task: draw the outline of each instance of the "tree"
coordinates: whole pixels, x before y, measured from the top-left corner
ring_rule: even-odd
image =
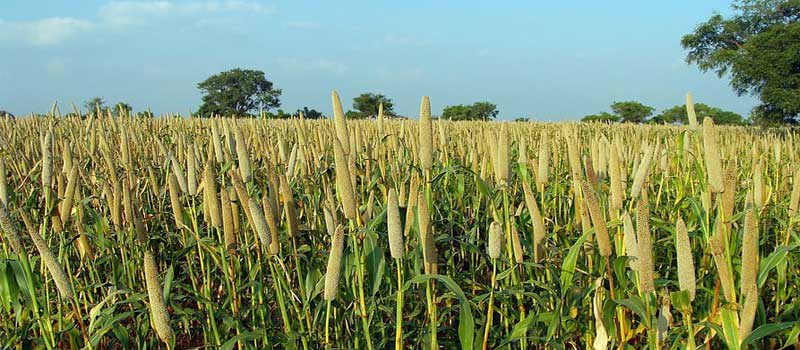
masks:
[[[587,115],[582,118],[581,121],[586,122],[602,122],[607,123],[618,122],[620,121],[620,117],[616,115],[606,112],[602,112],[597,114]]]
[[[482,120],[487,121],[496,118],[499,113],[496,105],[488,102],[477,102],[472,105],[472,113],[475,119],[473,120]]]
[[[320,119],[324,117],[322,113],[314,109],[310,109],[307,107],[303,107],[303,109],[298,109],[294,114],[300,116],[298,115],[302,112],[304,116],[305,119]]]
[[[121,116],[129,116],[133,110],[132,106],[124,102],[118,102],[115,106],[113,111],[114,115],[118,117]]]
[[[389,115],[394,115],[393,104],[391,99],[381,94],[367,93],[363,93],[353,99],[353,109],[360,113],[363,118],[368,118],[377,117],[380,103],[383,104],[384,115],[391,116]]]
[[[94,97],[84,103],[84,106],[87,111],[87,114],[94,113],[98,111],[98,110],[102,113],[107,110],[104,99],[100,97]]]
[[[499,114],[496,105],[488,102],[477,102],[470,105],[458,105],[448,106],[443,109],[441,118],[455,121],[464,120],[481,120],[485,121],[493,119]]]
[[[265,114],[265,118],[272,119],[289,119],[293,117],[294,116],[286,112],[282,109],[278,109],[275,113],[267,112]]]
[[[648,117],[652,115],[654,108],[635,101],[626,101],[622,102],[614,102],[610,107],[612,111],[616,114],[621,122],[632,123],[643,123]]]
[[[696,116],[701,119],[705,117],[710,117],[714,120],[715,124],[740,125],[744,125],[749,124],[747,120],[737,113],[720,109],[716,107],[712,107],[702,103],[694,103]],[[649,122],[661,124],[688,124],[688,116],[685,105],[677,105],[663,111],[659,114],[651,118]]]
[[[260,108],[267,111],[281,106],[279,97],[282,91],[273,87],[273,83],[267,80],[263,71],[237,68],[216,74],[198,84],[198,88],[202,91],[203,95],[202,99],[203,103],[197,113],[202,116],[220,115],[237,117],[244,116]]]
[[[753,111],[753,120],[761,124],[778,123],[797,123],[800,112],[800,40],[800,0],[738,0],[733,3],[734,15],[727,19],[718,13],[696,27],[693,32],[684,36],[680,44],[688,51],[686,61],[691,64],[695,64],[703,71],[714,71],[720,78],[727,75],[734,91],[739,95],[748,94],[758,96],[761,102]]]
[[[363,119],[367,117],[366,115],[361,112],[352,110],[348,110],[345,114],[346,119]]]

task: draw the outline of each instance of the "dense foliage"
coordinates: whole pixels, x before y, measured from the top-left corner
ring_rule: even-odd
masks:
[[[282,91],[273,87],[273,83],[267,79],[263,71],[236,68],[213,75],[197,85],[202,93],[202,104],[197,114],[205,117],[216,116],[237,117],[246,116],[250,113],[260,110],[267,111],[281,106],[279,98]]]
[[[474,121],[487,121],[496,118],[499,113],[496,105],[489,102],[476,102],[471,105],[458,105],[448,106],[444,108],[441,117],[443,119],[455,121],[473,120]]]
[[[727,75],[735,92],[741,95],[751,94],[759,97],[761,104],[754,109],[753,118],[755,122],[767,124],[778,123],[796,123],[800,112],[800,0],[738,0],[733,3],[734,14],[728,18],[716,13],[705,22],[698,25],[693,32],[684,36],[681,43],[688,52],[686,59],[689,63],[696,64],[702,71],[714,71],[721,77]]]

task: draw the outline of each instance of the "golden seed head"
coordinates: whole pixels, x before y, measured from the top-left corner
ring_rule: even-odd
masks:
[[[760,299],[757,285],[753,284],[743,293],[744,300],[740,314],[740,320],[739,335],[740,339],[744,339],[748,337],[752,331],[753,326]]]
[[[685,223],[680,217],[676,222],[675,231],[675,243],[677,255],[677,262],[679,285],[680,290],[685,290],[689,293],[691,300],[694,300],[696,294],[695,271],[690,240],[688,236],[688,232]]]
[[[390,251],[392,258],[399,259],[403,257],[403,233],[401,225],[398,200],[396,191],[393,188],[389,190],[387,208],[387,227]]]
[[[5,166],[4,157],[0,156],[0,203],[5,204],[3,205],[8,205],[8,190],[7,175]]]
[[[253,218],[253,223],[252,223],[261,243],[264,247],[268,247],[271,242],[271,236],[269,231],[267,222],[263,212],[262,208],[255,199],[251,198],[249,200],[249,207],[251,214]]]
[[[725,299],[729,302],[735,302],[733,288],[733,277],[728,264],[725,251],[725,240],[722,226],[722,222],[718,219],[715,225],[717,227],[716,231],[709,240],[709,248],[718,271],[718,275]]]
[[[60,296],[65,299],[73,299],[74,295],[72,287],[68,276],[65,272],[50,248],[40,235],[34,228],[29,229],[29,234],[52,278],[56,286]]]
[[[28,255],[23,245],[16,226],[12,221],[7,211],[6,205],[0,202],[0,228],[5,234],[6,238],[9,242],[13,251],[20,255]]]
[[[689,125],[692,127],[697,127],[698,123],[692,98],[691,92],[687,92],[686,97],[686,109],[688,117]]]
[[[722,167],[720,155],[720,152],[717,141],[717,135],[713,120],[709,117],[705,117],[703,123],[703,136],[704,156],[706,167],[708,183],[711,190],[718,193],[724,191],[724,186],[722,174]]]
[[[435,239],[432,230],[430,213],[428,204],[424,192],[417,193],[417,204],[418,220],[420,236],[422,238],[423,254],[425,265],[430,266],[436,264],[437,254],[436,250]]]
[[[146,287],[150,304],[151,320],[157,335],[164,343],[169,344],[173,342],[175,335],[170,323],[170,317],[163,296],[162,287],[158,278],[158,270],[154,254],[147,248],[144,253],[144,266]]]
[[[41,175],[42,185],[44,189],[50,189],[52,184],[53,166],[52,150],[53,144],[53,139],[52,126],[47,132],[42,143],[42,170]]]
[[[419,137],[419,150],[418,150],[420,165],[422,169],[428,171],[432,168],[433,158],[432,154],[433,152],[432,129],[430,102],[428,96],[423,96],[420,108],[420,115],[418,131]]]
[[[595,231],[599,250],[602,256],[607,257],[611,256],[612,250],[604,216],[598,200],[596,194],[587,181],[583,180],[581,183],[585,202],[589,212]]]
[[[488,246],[488,253],[491,259],[498,259],[501,253],[503,242],[503,230],[501,226],[497,221],[493,221],[490,225],[489,229]]]
[[[497,149],[496,162],[497,169],[496,170],[497,180],[500,185],[503,186],[507,184],[509,180],[510,169],[509,164],[509,138],[507,126],[507,123],[503,123],[500,131]]]
[[[237,125],[234,129],[234,135],[238,164],[239,169],[241,173],[242,180],[246,183],[252,181],[252,174],[250,158],[249,153],[246,142],[241,130]]]
[[[337,193],[342,204],[343,211],[346,218],[351,219],[355,219],[357,209],[355,201],[355,196],[353,190],[353,185],[349,168],[349,162],[347,156],[344,152],[342,146],[338,140],[334,140],[334,149],[336,180]]]
[[[638,247],[637,252],[639,255],[638,263],[640,278],[640,284],[643,293],[648,293],[655,290],[654,279],[654,271],[653,252],[649,221],[650,219],[649,203],[647,201],[646,196],[642,196],[637,202],[636,221]]]
[[[281,197],[283,198],[284,208],[284,212],[287,222],[287,233],[290,238],[295,236],[299,233],[297,211],[293,195],[287,179],[285,175],[280,175],[280,185]]]
[[[759,233],[757,220],[754,212],[754,208],[750,207],[746,209],[744,224],[744,234],[742,239],[741,268],[740,275],[741,295],[744,296],[750,287],[756,284],[756,279],[759,263]]]
[[[538,170],[536,174],[536,179],[537,185],[542,186],[546,184],[548,180],[549,176],[550,151],[549,146],[549,136],[546,132],[542,132],[541,137],[539,144]]]
[[[638,250],[638,241],[636,237],[636,232],[631,217],[627,211],[620,215],[623,223],[623,232],[624,236],[623,239],[625,247],[625,253],[628,258],[629,266],[633,271],[638,272],[639,270],[638,261],[639,257]]]
[[[333,90],[331,95],[334,117],[334,125],[337,137],[341,145],[344,155],[349,155],[351,154],[349,134],[346,122],[346,119],[339,96],[337,91]]]
[[[523,187],[525,203],[531,218],[534,234],[533,238],[534,254],[534,262],[539,262],[544,254],[542,243],[546,237],[544,222],[535,198],[531,189],[527,182],[528,181],[523,181]]]
[[[212,225],[217,228],[221,228],[223,223],[222,222],[221,212],[219,200],[217,196],[216,173],[215,166],[212,158],[209,158],[206,164],[206,167],[203,174],[203,187],[204,201],[208,206],[209,213]]]
[[[638,167],[635,174],[631,190],[630,196],[633,198],[639,197],[646,182],[649,174],[652,159],[654,150],[648,146],[643,149],[644,154]]]
[[[337,295],[342,261],[344,238],[344,233],[343,228],[339,226],[332,237],[331,250],[329,254],[326,270],[324,293],[324,299],[327,301],[331,301],[335,299]]]

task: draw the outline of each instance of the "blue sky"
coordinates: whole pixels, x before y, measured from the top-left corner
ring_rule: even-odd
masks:
[[[37,1],[5,0],[0,3],[0,108],[19,115],[47,110],[57,100],[62,106],[100,96],[111,102],[126,101],[138,110],[150,107],[156,112],[182,112],[199,108],[200,94],[195,85],[213,73],[237,67],[263,70],[276,86],[283,89],[282,108],[291,112],[305,105],[330,114],[330,90],[337,89],[347,105],[361,92],[378,92],[392,97],[400,114],[416,117],[421,95],[429,95],[435,115],[445,106],[487,100],[497,104],[502,120],[525,116],[544,121],[567,120],[606,110],[612,101],[639,100],[660,110],[683,102],[685,91],[692,90],[695,100],[745,114],[757,103],[752,97],[737,97],[725,80],[686,64],[679,39],[714,12],[729,13],[730,1],[464,1],[269,1],[235,0],[87,1],[53,0]]]

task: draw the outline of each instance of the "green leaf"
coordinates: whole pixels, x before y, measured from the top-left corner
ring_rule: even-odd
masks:
[[[174,268],[171,264],[167,270],[164,281],[163,293],[165,301],[169,301],[170,292],[172,283],[174,279]]]
[[[791,248],[787,246],[780,246],[775,249],[770,255],[761,261],[758,273],[757,281],[759,288],[762,288],[767,278],[770,271],[778,265],[781,261],[785,260],[787,255]]]
[[[685,314],[692,312],[692,307],[689,292],[685,290],[682,291],[672,292],[671,291],[670,296],[672,303],[676,309]]]
[[[418,275],[407,282],[404,287],[404,290],[407,290],[411,284],[420,284],[433,279],[438,280],[448,288],[451,292],[455,294],[460,303],[458,332],[462,349],[473,349],[474,335],[474,321],[469,302],[464,292],[452,278],[448,276],[438,275]]]
[[[384,278],[385,264],[384,252],[382,248],[377,242],[377,236],[375,232],[368,232],[365,236],[363,243],[365,257],[365,261],[368,274],[368,278],[371,295],[374,297],[379,291]]]
[[[624,306],[636,314],[639,318],[645,322],[649,322],[649,318],[647,314],[645,305],[642,299],[638,295],[630,298],[619,300],[614,300],[614,302],[620,305]]]
[[[742,348],[749,346],[753,344],[757,341],[763,338],[792,327],[800,323],[800,321],[793,321],[791,322],[775,323],[762,325],[757,328],[746,337],[742,342]]]
[[[511,334],[500,344],[495,348],[501,348],[507,344],[519,339],[521,339],[525,337],[527,333],[528,329],[538,318],[538,314],[529,314],[526,318],[520,321],[516,324],[512,330]]]
[[[588,237],[589,231],[587,231],[573,244],[564,260],[562,267],[562,272],[560,278],[560,282],[562,295],[565,295],[567,290],[570,288],[573,282],[573,277],[576,267],[578,254],[581,250],[584,243]]]
[[[729,348],[730,349],[739,349],[739,336],[738,331],[739,325],[738,314],[730,304],[721,308],[723,337]]]
[[[234,348],[239,341],[246,341],[253,340],[257,338],[263,337],[265,333],[265,330],[261,329],[260,330],[247,332],[233,337],[224,342],[220,348],[220,350],[230,350]]]

